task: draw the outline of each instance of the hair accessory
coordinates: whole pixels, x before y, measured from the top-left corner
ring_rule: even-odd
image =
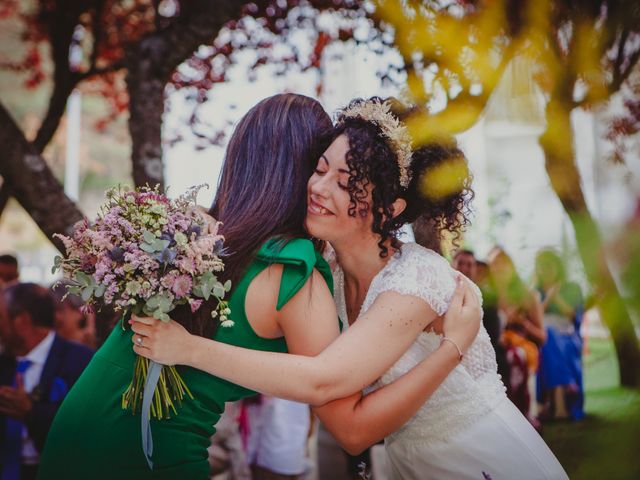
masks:
[[[365,121],[374,123],[381,129],[384,136],[389,140],[397,158],[397,162],[400,172],[400,183],[402,187],[407,188],[410,181],[410,176],[409,167],[411,163],[411,156],[412,152],[411,143],[411,138],[407,129],[391,112],[391,106],[388,102],[377,99],[369,99],[354,104],[346,108],[340,112],[339,122],[346,118],[354,118],[358,117]]]

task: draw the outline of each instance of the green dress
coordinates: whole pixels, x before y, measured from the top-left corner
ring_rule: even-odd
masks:
[[[169,420],[151,421],[154,444],[152,472],[148,467],[141,446],[140,414],[135,415],[121,408],[121,396],[131,380],[135,356],[132,349],[131,332],[116,326],[65,399],[53,422],[42,454],[38,479],[136,479],[209,479],[209,468],[207,450],[217,422],[224,409],[224,403],[255,394],[249,390],[198,370],[180,366],[181,374],[196,399],[184,402],[177,415]],[[294,239],[284,245],[272,239],[264,244],[242,278],[233,289],[230,296],[231,319],[236,323],[230,328],[219,327],[214,338],[219,341],[252,349],[279,352],[287,352],[285,338],[271,339],[261,338],[254,332],[247,319],[244,307],[247,289],[252,280],[271,263],[284,264],[277,306],[278,311],[304,285],[314,268],[318,269],[332,290],[332,279],[329,267],[308,239]]]

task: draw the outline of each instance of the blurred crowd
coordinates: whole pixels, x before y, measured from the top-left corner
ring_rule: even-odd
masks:
[[[568,280],[562,259],[557,252],[547,248],[536,255],[534,280],[529,284],[520,277],[512,259],[503,248],[494,247],[485,260],[478,259],[472,250],[457,250],[452,257],[452,266],[477,284],[483,293],[483,323],[495,349],[498,368],[509,397],[537,428],[547,421],[583,418],[582,345],[580,327],[584,310],[584,301],[579,285]],[[28,480],[36,477],[39,454],[58,407],[116,321],[117,315],[105,307],[96,312],[84,307],[83,298],[68,294],[64,282],[47,287],[20,281],[18,260],[12,255],[0,255],[0,441],[0,480]],[[307,405],[275,398],[260,396],[228,405],[209,450],[212,477],[234,479],[345,479],[366,478],[384,459],[376,461],[376,446],[358,457],[352,457],[340,449],[327,431],[317,424]]]

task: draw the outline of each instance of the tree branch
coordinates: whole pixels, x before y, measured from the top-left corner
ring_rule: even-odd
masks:
[[[614,80],[610,86],[610,92],[612,93],[616,92],[620,89],[622,85],[627,79],[633,70],[640,59],[640,48],[629,57],[627,68],[619,74],[617,79]]]
[[[29,143],[4,106],[0,102],[0,174],[4,179],[5,185],[10,189],[12,194],[20,204],[34,220],[38,226],[57,248],[63,251],[61,243],[52,237],[56,233],[71,234],[75,223],[83,218],[83,214],[72,200],[67,197],[62,187],[51,171],[39,152]]]

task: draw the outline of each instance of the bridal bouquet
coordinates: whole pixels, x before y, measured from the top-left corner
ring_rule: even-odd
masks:
[[[195,187],[173,201],[156,189],[144,188],[130,190],[119,187],[107,191],[107,201],[92,224],[85,220],[78,223],[72,236],[56,235],[65,246],[66,255],[55,259],[54,271],[61,268],[64,278],[69,279],[68,291],[81,296],[89,307],[99,302],[112,305],[122,314],[122,329],[132,314],[150,316],[169,322],[169,313],[181,305],[195,314],[207,302],[212,301],[211,321],[219,321],[223,328],[234,325],[228,316],[230,311],[224,298],[231,287],[230,281],[222,284],[215,275],[223,270],[223,237],[217,234],[218,222],[210,223],[197,212],[195,200],[200,187]],[[132,381],[122,397],[122,407],[158,419],[169,418],[172,412],[177,415],[176,405],[180,405],[185,395],[193,396],[174,366],[162,366],[137,355]]]

